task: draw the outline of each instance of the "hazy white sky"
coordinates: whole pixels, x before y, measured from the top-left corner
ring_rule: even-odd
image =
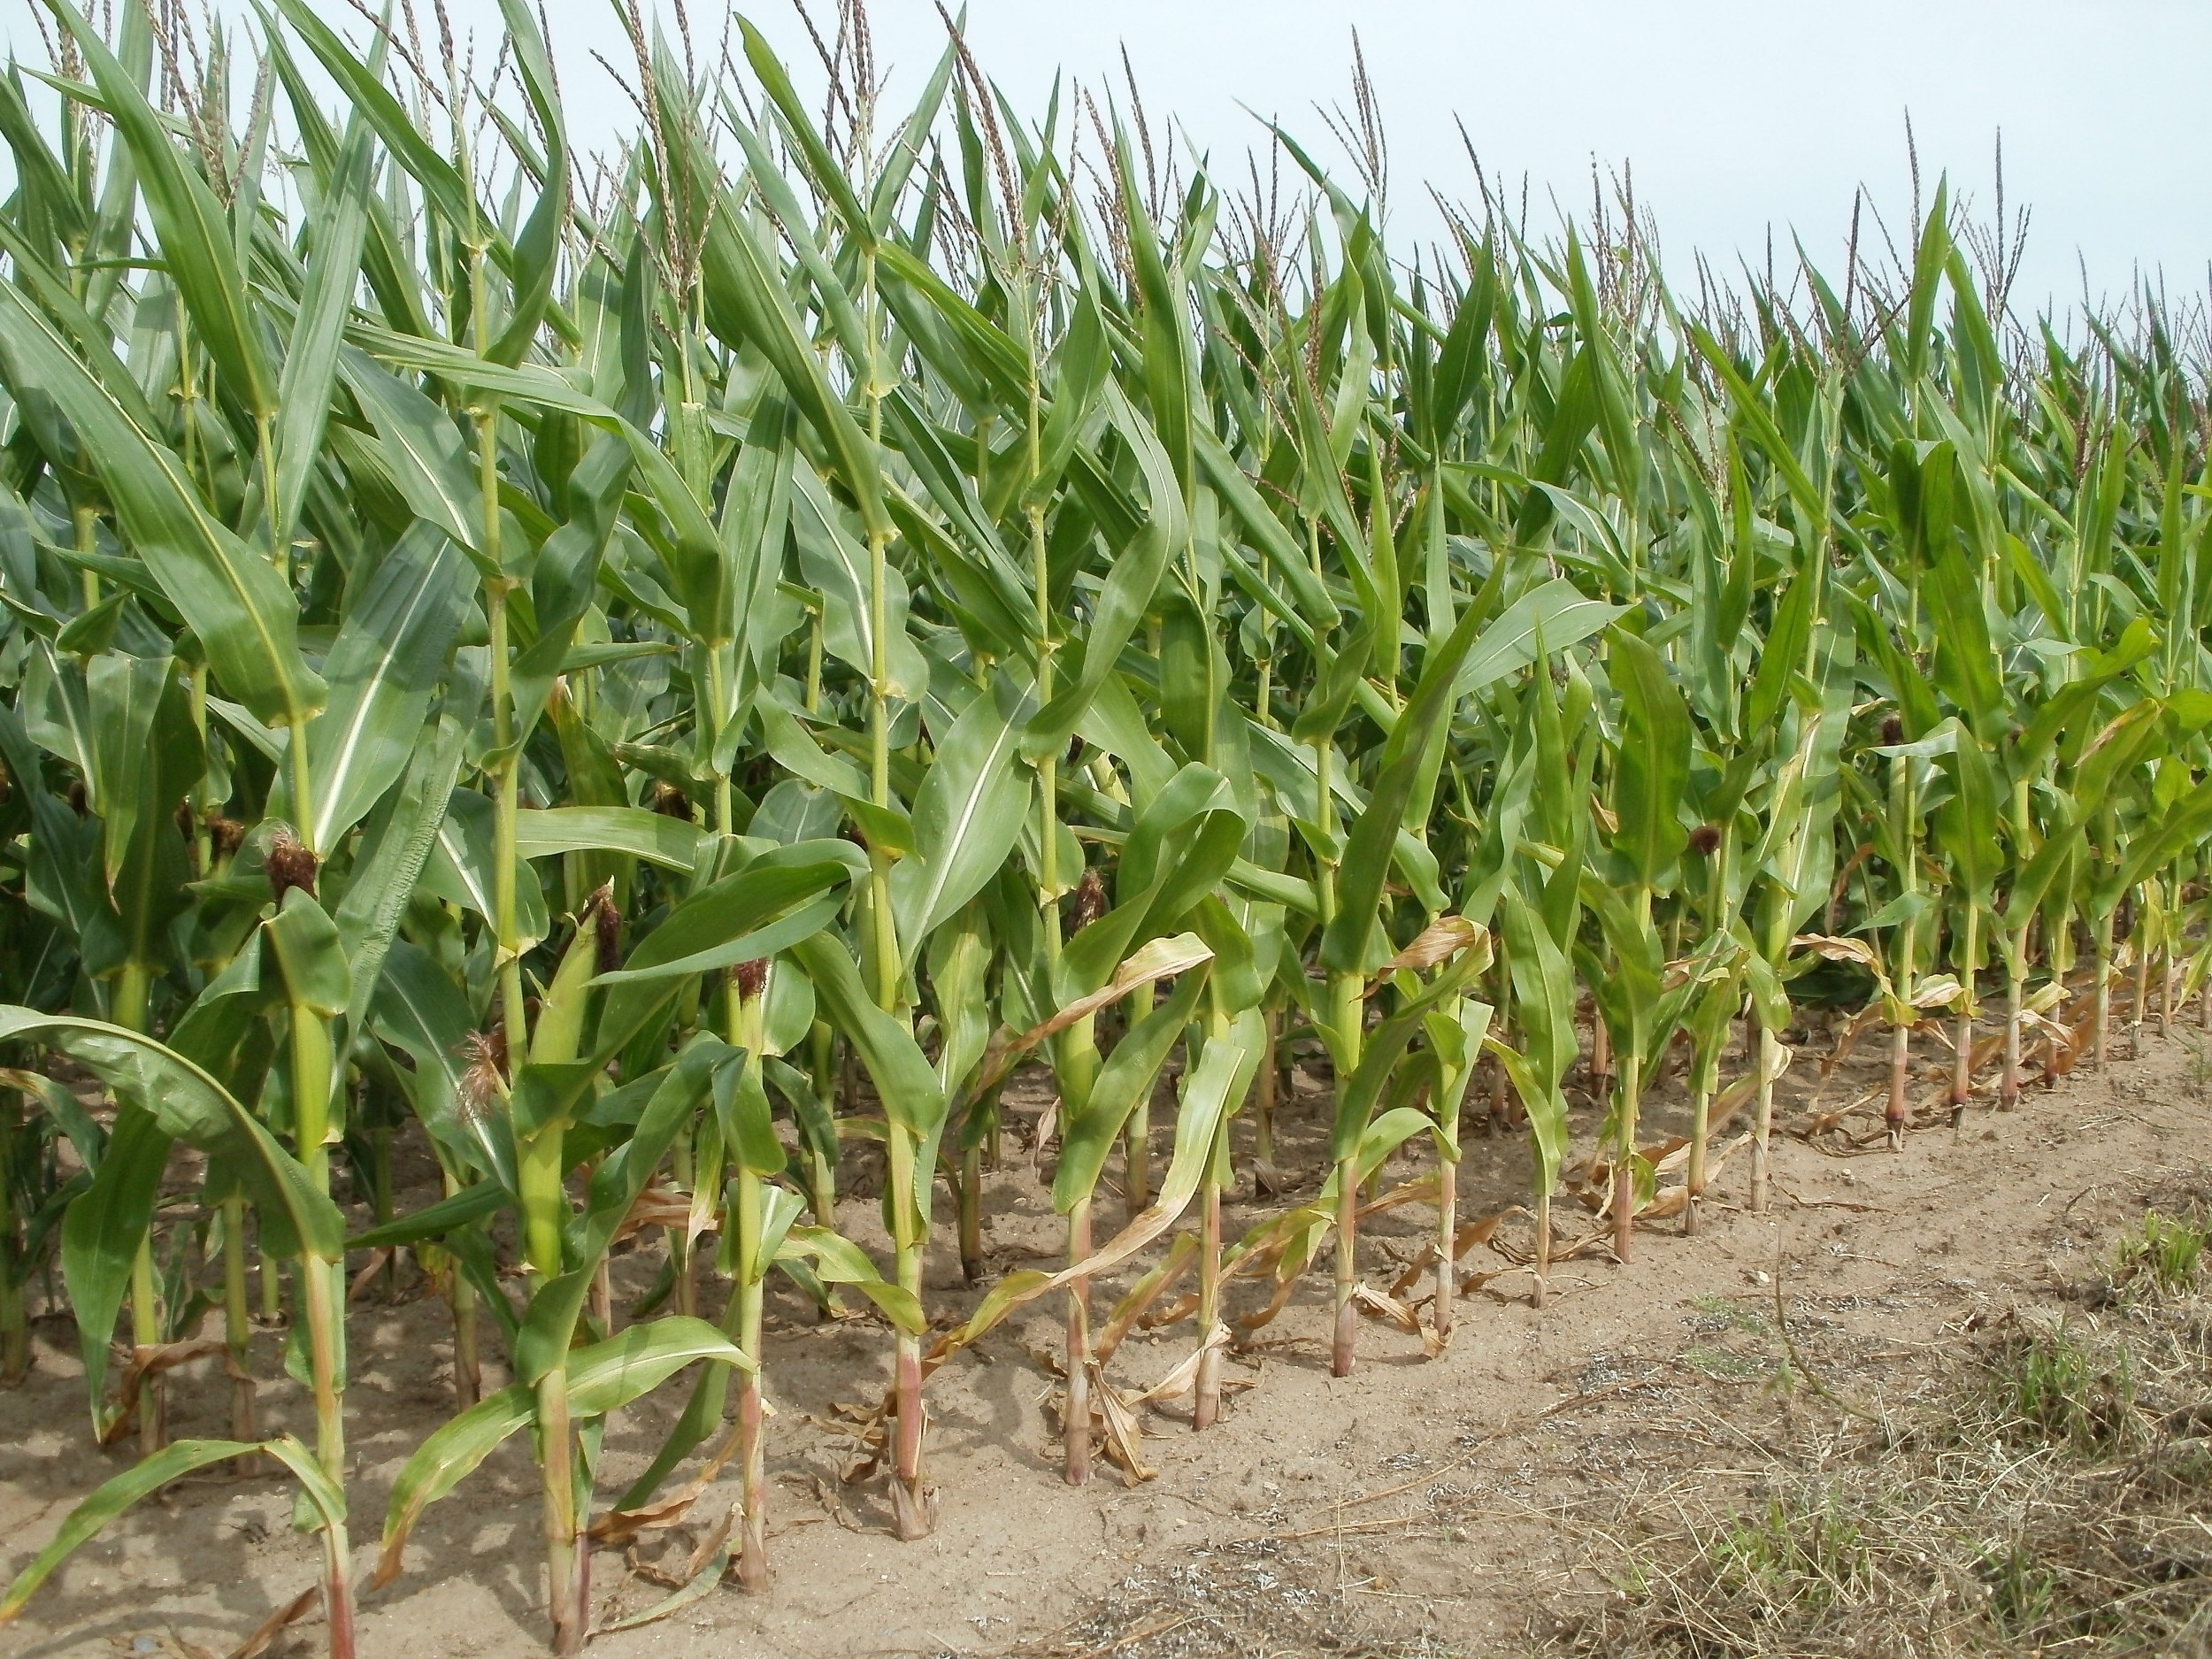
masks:
[[[1854,186],[1864,182],[1901,235],[1910,197],[1904,133],[1909,110],[1928,188],[1940,170],[1986,207],[1995,135],[2002,129],[2008,201],[2034,209],[2019,301],[2078,297],[2081,260],[2096,291],[2125,288],[2136,265],[2161,269],[2176,293],[2204,293],[2212,250],[2212,131],[2202,82],[2212,57],[2212,4],[2201,0],[1133,0],[1081,5],[1050,0],[968,0],[968,36],[980,63],[1021,108],[1041,110],[1056,69],[1095,88],[1118,82],[1124,47],[1155,120],[1167,113],[1222,172],[1242,175],[1241,157],[1260,132],[1248,109],[1276,117],[1333,155],[1316,105],[1348,102],[1354,25],[1386,111],[1392,166],[1392,241],[1404,248],[1435,233],[1425,184],[1454,196],[1472,192],[1455,117],[1494,177],[1530,180],[1532,225],[1551,225],[1551,192],[1579,211],[1589,201],[1592,161],[1632,163],[1638,196],[1654,210],[1671,267],[1701,249],[1723,269],[1763,257],[1770,227],[1785,257],[1793,227],[1823,264],[1839,265]],[[572,122],[580,142],[604,142],[635,119],[590,55],[629,62],[628,46],[607,0],[545,0]],[[874,0],[871,19],[879,64],[893,71],[892,104],[910,96],[941,49],[944,29],[930,0]],[[763,0],[748,12],[807,86],[820,79],[789,0]],[[1,29],[25,57],[40,56],[26,0],[0,0]],[[448,0],[457,29],[495,30],[497,0]],[[716,0],[687,0],[702,48],[723,28]],[[342,0],[315,0],[336,21],[358,23]]]

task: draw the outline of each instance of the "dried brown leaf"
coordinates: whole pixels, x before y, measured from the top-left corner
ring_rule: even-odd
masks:
[[[1091,1374],[1091,1397],[1104,1427],[1106,1455],[1123,1471],[1126,1484],[1132,1486],[1156,1477],[1158,1471],[1144,1463],[1141,1451],[1142,1429],[1135,1412],[1124,1404],[1118,1394],[1106,1379],[1094,1361],[1088,1365]]]
[[[1422,933],[1382,966],[1368,993],[1371,996],[1394,974],[1402,971],[1425,972],[1467,949],[1477,949],[1486,954],[1489,943],[1486,930],[1463,916],[1447,915],[1430,924]]]
[[[228,1659],[259,1659],[288,1626],[301,1618],[322,1599],[322,1586],[319,1584],[303,1590],[289,1601],[276,1609],[228,1655]]]
[[[642,1532],[663,1529],[678,1524],[705,1492],[738,1448],[738,1426],[733,1421],[713,1448],[700,1471],[681,1488],[659,1502],[634,1510],[611,1510],[591,1525],[587,1533],[594,1541],[609,1546],[625,1544]]]

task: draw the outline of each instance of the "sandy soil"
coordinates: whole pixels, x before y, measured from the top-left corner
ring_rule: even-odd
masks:
[[[2102,1248],[2096,1235],[2164,1170],[2205,1156],[2204,1044],[2193,1025],[2100,1076],[2078,1075],[2002,1114],[1978,1101],[1958,1132],[1931,1105],[1900,1155],[1881,1148],[1877,1118],[1847,1117],[1815,1141],[1778,1136],[1772,1213],[1741,1211],[1748,1155],[1727,1163],[1700,1237],[1654,1221],[1625,1268],[1596,1251],[1557,1265],[1548,1308],[1525,1305],[1526,1275],[1509,1270],[1463,1299],[1452,1346],[1431,1360],[1409,1334],[1368,1323],[1355,1379],[1328,1376],[1326,1253],[1295,1301],[1226,1368],[1235,1393],[1218,1427],[1194,1435],[1171,1404],[1151,1416],[1146,1452],[1159,1478],[1130,1488],[1110,1467],[1079,1492],[1059,1480],[1049,1355],[1060,1333],[1041,1304],[1022,1312],[931,1380],[930,1471],[943,1494],[934,1537],[897,1544],[879,1492],[838,1482],[850,1448],[836,1408],[869,1400],[888,1372],[887,1329],[868,1318],[824,1325],[787,1288],[772,1298],[769,1349],[775,1589],[759,1600],[719,1589],[656,1624],[598,1637],[594,1653],[629,1655],[1045,1655],[1485,1654],[1529,1650],[1609,1595],[1607,1530],[1690,1469],[1716,1502],[1752,1489],[1769,1456],[1759,1437],[1775,1409],[1754,1330],[1780,1305],[1800,1343],[1871,1387],[1943,1352],[1973,1318]],[[274,1480],[211,1476],[182,1483],[81,1552],[0,1639],[2,1655],[225,1654],[315,1576],[315,1544],[291,1530],[289,1494]],[[363,1601],[362,1651],[368,1655],[524,1655],[542,1652],[534,1467],[520,1440],[506,1446],[419,1528],[403,1578]],[[371,1296],[355,1310],[349,1408],[355,1534],[365,1569],[393,1473],[450,1402],[449,1325],[438,1302]],[[0,1572],[20,1566],[123,1452],[91,1456],[73,1327],[43,1320],[32,1379],[0,1401]],[[1012,1138],[990,1194],[990,1270],[1048,1263],[1058,1233],[1038,1167]],[[1870,1053],[1818,1077],[1825,1035],[1809,1033],[1784,1092],[1795,1126],[1878,1099]],[[1524,1139],[1473,1129],[1462,1171],[1463,1217],[1517,1202],[1528,1169]],[[609,1424],[599,1487],[603,1503],[646,1463],[683,1402],[678,1385]],[[172,1383],[172,1432],[221,1435],[228,1405],[220,1373],[195,1367]],[[1371,1284],[1416,1252],[1431,1212],[1411,1204],[1373,1218],[1362,1258]],[[1317,1179],[1320,1079],[1286,1112],[1282,1162],[1298,1195]],[[608,1624],[666,1595],[612,1550],[595,1564],[595,1617]],[[1130,1339],[1113,1364],[1122,1385],[1149,1384],[1193,1341],[1188,1323]],[[735,1494],[724,1479],[682,1526],[642,1541],[638,1562],[681,1561]],[[929,1263],[932,1307],[955,1315],[976,1296],[949,1248]],[[310,1432],[302,1390],[265,1383],[264,1424]],[[254,1369],[279,1375],[279,1336],[261,1334]],[[282,1639],[298,1654],[320,1648],[311,1619]],[[1233,1206],[1228,1236],[1281,1205]],[[874,1205],[852,1198],[849,1225],[867,1240]],[[1462,1266],[1505,1271],[1510,1263],[1479,1248]],[[1594,1225],[1567,1204],[1562,1231]]]

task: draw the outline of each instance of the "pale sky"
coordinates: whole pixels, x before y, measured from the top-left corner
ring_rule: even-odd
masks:
[[[2202,80],[2212,58],[2212,4],[2201,0],[1559,0],[1515,5],[1488,0],[1126,0],[1102,4],[968,0],[968,38],[983,68],[1021,108],[1041,111],[1055,72],[1118,92],[1125,46],[1155,124],[1170,116],[1229,183],[1242,180],[1244,153],[1263,134],[1248,110],[1276,117],[1326,157],[1337,154],[1315,105],[1349,103],[1352,28],[1356,24],[1390,137],[1392,244],[1402,254],[1437,232],[1425,185],[1455,197],[1473,192],[1455,116],[1494,178],[1529,181],[1532,229],[1553,227],[1552,194],[1579,213],[1590,201],[1592,165],[1632,164],[1638,196],[1655,215],[1669,268],[1686,281],[1694,249],[1729,273],[1739,257],[1762,262],[1770,227],[1780,259],[1793,229],[1822,264],[1839,267],[1854,188],[1863,182],[1901,238],[1911,200],[1904,122],[1910,111],[1926,189],[1940,170],[1985,209],[1992,200],[1993,145],[2002,130],[2007,200],[2034,210],[2018,303],[2078,299],[2083,263],[2094,291],[2124,289],[2137,266],[2162,271],[2174,296],[2205,296],[2212,252],[2212,129]],[[605,143],[635,118],[590,54],[628,64],[628,42],[606,0],[546,0],[572,124],[580,144]],[[942,46],[943,27],[930,0],[874,0],[870,21],[894,109],[912,96]],[[807,88],[821,76],[788,0],[764,0],[749,12]],[[42,58],[27,12],[40,0],[0,0],[0,31],[26,58]],[[448,0],[457,30],[495,31],[496,0]],[[689,0],[692,28],[703,50],[723,27],[714,0]],[[316,0],[350,35],[359,18],[339,0]]]

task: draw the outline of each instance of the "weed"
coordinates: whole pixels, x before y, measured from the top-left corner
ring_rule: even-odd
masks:
[[[1726,1589],[1781,1611],[1817,1610],[1865,1598],[1872,1589],[1875,1575],[1867,1521],[1838,1487],[1820,1489],[1809,1504],[1801,1505],[1774,1496],[1762,1511],[1738,1517],[1709,1537],[1706,1550],[1715,1577]]]
[[[1692,1298],[1691,1305],[1698,1317],[1691,1323],[1701,1332],[1712,1333],[1731,1330],[1763,1336],[1769,1333],[1770,1326],[1763,1313],[1737,1299],[1706,1293]]]
[[[1771,1363],[1754,1356],[1701,1344],[1686,1348],[1682,1355],[1683,1361],[1705,1375],[1722,1381],[1746,1382],[1766,1380],[1774,1373]]]
[[[2116,1286],[2145,1289],[2156,1294],[2177,1295],[2193,1290],[2198,1281],[2208,1241],[2212,1241],[2212,1233],[2200,1219],[2171,1216],[2153,1208],[2144,1215],[2139,1230],[2124,1236],[2118,1248],[2113,1277]]]
[[[2135,1386],[2131,1361],[2125,1347],[2107,1347],[2078,1334],[2070,1325],[2018,1319],[1986,1357],[1986,1389],[2001,1432],[2012,1439],[2024,1432],[2034,1440],[2089,1456],[2123,1449],[2136,1438]]]
[[[1986,1547],[1981,1557],[1979,1576],[1987,1594],[1987,1615],[2008,1636],[2018,1640],[2049,1629],[2061,1606],[2064,1586],[2063,1577],[2021,1538],[2015,1537]]]

